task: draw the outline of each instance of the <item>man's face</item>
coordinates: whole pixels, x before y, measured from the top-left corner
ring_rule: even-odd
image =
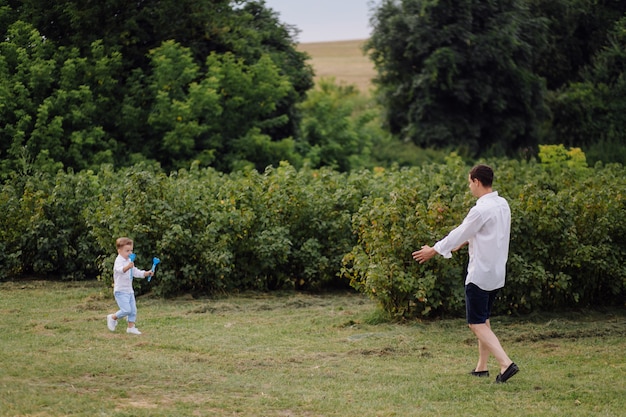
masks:
[[[118,254],[122,256],[123,258],[128,259],[133,250],[133,245],[126,245],[118,249]]]
[[[479,195],[479,190],[480,182],[476,179],[472,179],[470,175],[468,173],[468,185],[474,197],[478,197]]]

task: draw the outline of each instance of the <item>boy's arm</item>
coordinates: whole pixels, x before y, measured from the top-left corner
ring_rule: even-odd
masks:
[[[133,277],[136,278],[145,278],[153,275],[153,272],[150,270],[141,270],[135,267],[133,269]]]

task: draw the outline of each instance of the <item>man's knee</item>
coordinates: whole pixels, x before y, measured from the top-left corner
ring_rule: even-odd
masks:
[[[477,332],[475,331],[479,331],[484,327],[488,327],[487,323],[469,323],[468,326],[475,334]]]

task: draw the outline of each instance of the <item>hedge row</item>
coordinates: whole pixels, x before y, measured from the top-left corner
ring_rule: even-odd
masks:
[[[468,192],[466,177],[469,167],[452,155],[447,163],[408,169],[363,171],[344,174],[329,170],[296,169],[287,164],[261,172],[251,171],[227,175],[208,169],[193,168],[166,175],[153,165],[134,166],[117,172],[104,165],[99,172],[59,173],[55,177],[20,175],[5,183],[0,190],[0,279],[13,279],[27,274],[73,280],[98,278],[110,286],[115,239],[121,235],[134,238],[138,267],[149,268],[153,255],[162,259],[155,280],[137,283],[139,292],[153,291],[163,297],[182,293],[209,294],[246,290],[302,289],[315,290],[352,287],[371,296],[391,315],[405,317],[456,314],[463,312],[463,286],[467,257],[463,250],[450,260],[439,258],[421,266],[412,260],[411,252],[423,244],[432,244],[460,222],[475,201]],[[622,264],[626,253],[625,168],[616,165],[581,168],[504,160],[489,161],[496,171],[495,187],[511,204],[513,223],[508,278],[499,306],[511,312],[576,306],[623,305],[626,292],[626,267]]]
[[[262,173],[254,171],[227,175],[211,170],[183,170],[167,176],[154,166],[142,165],[115,172],[105,165],[99,172],[59,173],[54,179],[36,175],[22,177],[4,185],[0,194],[0,270],[1,278],[8,279],[23,275],[48,275],[72,280],[98,277],[108,285],[111,280],[112,263],[116,254],[114,243],[119,235],[134,238],[138,267],[148,268],[154,255],[161,259],[156,280],[140,283],[140,291],[153,290],[165,296],[186,292],[205,294],[241,290],[271,290],[289,288],[317,290],[339,286],[349,288],[348,281],[337,279],[343,255],[351,250],[355,240],[351,230],[351,215],[358,207],[367,184],[367,174],[352,177],[329,170],[299,170],[286,164]]]
[[[496,173],[494,188],[510,202],[512,217],[511,241],[506,284],[497,307],[501,313],[525,312],[576,307],[625,306],[626,294],[626,173],[623,167],[615,165],[587,168],[498,160],[491,163]],[[358,236],[358,243],[344,259],[343,275],[351,277],[353,287],[376,298],[385,311],[395,316],[405,317],[464,312],[463,282],[466,274],[467,249],[460,251],[449,260],[437,257],[422,266],[411,260],[410,253],[424,244],[432,245],[460,223],[475,201],[467,190],[467,167],[459,160],[451,160],[444,166],[432,166],[381,175],[377,182],[386,192],[365,198],[353,218],[353,228]]]

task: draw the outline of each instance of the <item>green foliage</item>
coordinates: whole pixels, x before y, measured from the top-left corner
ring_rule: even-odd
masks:
[[[422,167],[366,170],[342,173],[329,169],[296,168],[286,163],[260,173],[252,168],[228,175],[197,165],[166,175],[157,164],[140,164],[119,170],[104,164],[98,172],[88,171],[13,175],[0,189],[0,280],[30,275],[79,279],[99,278],[107,285],[111,284],[116,238],[125,235],[135,240],[138,267],[149,268],[155,255],[162,261],[153,281],[136,280],[138,293],[150,291],[165,297],[182,293],[211,294],[248,290],[321,290],[352,287],[374,299],[384,313],[397,318],[463,314],[463,283],[467,261],[467,251],[460,250],[450,261],[439,257],[421,266],[410,255],[423,244],[432,244],[461,222],[475,200],[467,190],[467,166],[458,155],[451,154],[443,164],[429,164]],[[626,255],[626,176],[622,165],[584,166],[584,154],[575,149],[567,151],[561,146],[542,147],[542,163],[493,159],[496,176],[495,188],[511,203],[512,231],[507,283],[501,294],[500,311],[510,313],[602,305],[622,305],[626,288],[626,268],[621,261]]]
[[[532,50],[543,34],[542,22],[531,17],[522,0],[512,0],[501,2],[477,2],[469,0],[454,3],[431,0],[404,0],[400,2],[387,0],[377,9],[373,18],[373,34],[366,46],[378,72],[376,80],[381,100],[386,111],[386,120],[392,133],[413,141],[419,146],[444,148],[451,146],[463,146],[472,155],[488,151],[511,154],[522,148],[533,147],[538,141],[539,127],[547,115],[543,100],[544,88],[543,81],[532,72]]]
[[[2,76],[0,91],[0,99],[4,104],[0,109],[0,116],[4,122],[0,135],[0,153],[5,154],[0,168],[0,172],[6,176],[10,171],[19,169],[22,159],[27,159],[35,170],[52,173],[60,166],[84,169],[111,161],[117,143],[105,131],[106,117],[101,116],[110,105],[110,93],[118,86],[114,76],[120,68],[120,54],[105,55],[100,41],[92,44],[87,57],[80,56],[76,48],[56,50],[53,44],[29,24],[17,22],[9,27],[6,38],[0,44],[0,72]]]
[[[324,78],[319,81],[316,88],[308,93],[306,100],[298,107],[303,117],[300,126],[301,132],[296,143],[297,152],[305,159],[307,166],[318,168],[325,166],[344,172],[380,166],[384,167],[399,166],[413,166],[428,162],[443,161],[447,153],[436,150],[425,150],[418,147],[413,143],[400,141],[383,129],[382,117],[384,110],[370,97],[366,96],[356,89],[354,85],[337,84],[334,78]]]
[[[263,169],[272,163],[277,164],[281,159],[269,160],[268,156],[277,154],[284,159],[290,159],[292,155],[289,146],[293,143],[287,138],[275,138],[277,144],[270,144],[272,139],[268,136],[259,140],[261,135],[269,129],[283,126],[289,121],[285,114],[279,115],[275,113],[281,101],[288,97],[293,88],[286,77],[280,74],[280,70],[268,56],[264,55],[254,64],[248,65],[231,54],[220,56],[212,53],[207,60],[208,73],[206,78],[219,80],[220,105],[223,110],[218,121],[220,128],[216,135],[222,136],[220,142],[224,149],[222,153],[226,154],[225,162],[217,167],[229,172],[239,161],[251,162],[258,169]],[[271,152],[263,153],[263,142],[270,148]],[[254,146],[249,147],[251,137],[254,138]],[[281,155],[281,148],[285,150],[285,144],[288,151]]]
[[[512,227],[512,255],[510,264],[509,281],[505,290],[513,310],[547,309],[600,304],[607,305],[618,303],[624,288],[624,268],[618,257],[623,256],[623,231],[625,218],[623,207],[624,180],[616,178],[616,172],[623,172],[623,168],[616,166],[598,166],[581,176],[581,170],[574,168],[564,168],[559,171],[545,167],[537,168],[536,181],[520,187],[516,198],[511,203],[514,219]],[[597,296],[599,301],[591,301]]]
[[[303,116],[301,124],[301,136],[300,151],[308,161],[311,166],[316,168],[326,166],[345,172],[371,165],[371,153],[377,139],[386,135],[375,123],[378,119],[379,109],[368,107],[370,101],[362,96],[360,92],[353,86],[336,84],[334,78],[320,80],[316,89],[309,92],[307,98],[300,106]]]
[[[0,223],[2,227],[0,234],[0,240],[2,247],[0,278],[4,278],[25,275],[48,275],[66,279],[84,279],[93,275],[97,269],[94,243],[91,233],[82,217],[82,209],[94,202],[98,190],[94,185],[92,174],[86,172],[78,175],[60,173],[56,176],[41,174],[25,177],[17,177],[9,184],[4,185],[0,194]]]
[[[124,235],[134,238],[138,264],[147,265],[154,255],[162,260],[157,278],[150,283],[140,282],[141,291],[154,288],[158,294],[170,295],[182,292],[211,293],[249,289],[270,290],[289,288],[320,289],[345,286],[336,277],[341,258],[354,244],[349,218],[360,201],[362,189],[351,185],[346,176],[329,170],[314,171],[307,169],[298,172],[289,164],[262,173],[252,170],[226,176],[211,169],[202,170],[197,167],[166,176],[153,168],[137,166],[118,173],[105,169],[99,173],[103,188],[101,197],[82,212],[98,244],[101,278],[110,283],[115,238]]]
[[[158,161],[165,170],[179,169],[196,160],[203,166],[212,166],[224,171],[250,165],[261,169],[284,160],[300,163],[294,149],[298,115],[296,105],[312,85],[312,70],[305,61],[308,56],[295,50],[294,31],[280,22],[276,14],[265,7],[264,2],[217,0],[200,4],[190,1],[149,1],[129,4],[111,0],[96,3],[63,0],[54,2],[28,1],[13,5],[4,5],[0,17],[0,114],[3,124],[0,128],[0,177],[5,178],[25,165],[53,174],[60,167],[77,170],[94,169],[104,162],[119,167],[147,160]]]
[[[454,179],[466,170],[460,158],[454,156],[444,165],[379,172],[374,182],[376,186],[363,201],[358,211],[353,217],[353,228],[358,237],[358,244],[343,259],[343,273],[351,278],[351,285],[359,291],[369,295],[377,301],[382,309],[395,317],[426,316],[445,311],[457,311],[463,306],[461,295],[464,257],[457,257],[451,261],[435,261],[434,265],[421,266],[412,259],[411,253],[422,245],[434,241],[440,228],[449,228],[462,220],[463,211],[457,210],[459,204],[463,208],[468,204],[462,196],[467,184]]]
[[[552,171],[559,171],[565,168],[571,168],[574,170],[584,170],[588,167],[585,155],[580,148],[572,148],[567,151],[563,145],[539,145],[539,158],[542,164]]]
[[[560,162],[542,164],[497,160],[492,163],[496,172],[495,188],[510,202],[512,214],[512,234],[506,286],[501,293],[500,311],[508,313],[598,305],[621,305],[626,287],[626,269],[620,259],[624,254],[624,229],[626,222],[624,203],[626,184],[623,167],[599,165],[592,169]],[[432,316],[438,314],[463,314],[463,290],[467,254],[462,251],[448,261],[438,257],[421,267],[410,258],[411,252],[426,244],[432,245],[461,221],[474,202],[467,193],[465,172],[469,170],[458,160],[450,159],[447,164],[402,170],[388,178],[380,177],[381,194],[369,194],[353,218],[353,227],[360,243],[345,257],[343,271],[356,289],[373,297],[384,310],[397,317]],[[544,149],[544,155],[557,154],[559,147]]]
[[[168,41],[150,53],[153,71],[149,79],[147,88],[155,98],[147,120],[148,125],[153,128],[155,137],[162,137],[162,143],[154,144],[151,156],[160,153],[168,156],[159,158],[168,167],[186,165],[188,160],[195,158],[200,159],[207,165],[214,161],[215,144],[211,145],[207,138],[218,126],[216,118],[223,112],[219,102],[219,80],[208,78],[200,79],[200,67],[194,61],[190,50],[172,41]]]
[[[615,23],[609,32],[608,41],[593,57],[591,63],[582,74],[582,81],[570,84],[552,95],[550,103],[553,113],[551,141],[565,143],[571,146],[579,146],[590,150],[594,161],[601,160],[607,162],[625,162],[623,140],[626,130],[626,51],[626,16]]]
[[[605,47],[607,38],[615,22],[622,18],[626,12],[626,3],[619,1],[569,0],[525,0],[532,15],[543,20],[547,24],[549,36],[539,43],[534,55],[534,71],[546,80],[548,90],[555,91],[572,83],[579,82],[586,67],[591,64],[595,55]]]

